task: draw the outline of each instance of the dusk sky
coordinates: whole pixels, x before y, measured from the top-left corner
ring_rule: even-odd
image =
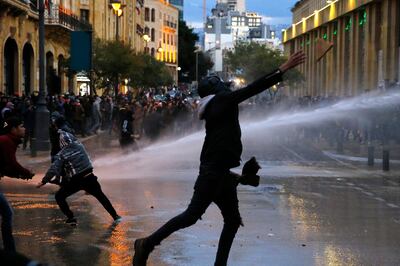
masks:
[[[253,11],[257,12],[264,17],[264,22],[272,25],[281,24],[291,24],[291,12],[290,10],[298,0],[246,0],[246,6],[248,11]],[[202,6],[203,0],[185,0],[184,2],[185,8],[184,12],[185,19],[188,23],[194,27],[200,27],[202,20]],[[211,8],[215,6],[217,0],[207,0],[207,14],[210,14]]]

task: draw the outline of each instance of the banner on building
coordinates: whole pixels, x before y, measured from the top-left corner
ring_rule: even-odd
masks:
[[[70,68],[75,71],[79,72],[81,71],[85,71],[89,72],[92,68],[92,31],[73,31],[71,34],[71,53]]]

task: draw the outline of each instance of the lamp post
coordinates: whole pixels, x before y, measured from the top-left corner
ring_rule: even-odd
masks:
[[[39,96],[37,104],[37,108],[35,114],[35,128],[32,148],[31,149],[32,156],[35,156],[37,150],[41,151],[45,151],[49,150],[50,146],[48,131],[49,125],[49,112],[47,108],[46,99],[45,97],[46,93],[45,85],[46,87],[45,70],[45,22],[44,13],[45,9],[44,0],[39,0],[38,5],[39,3]]]
[[[143,35],[143,38],[145,42],[145,53],[148,53],[147,48],[148,50],[148,43],[151,39],[149,35],[148,34],[144,34],[146,35]]]
[[[116,40],[118,43],[119,39],[119,17],[121,17],[123,13],[122,7],[123,8],[126,6],[121,3],[121,0],[110,0],[110,8],[112,8],[116,17]],[[119,80],[118,75],[116,75],[115,80],[116,84],[115,85],[114,91],[115,89],[115,97],[119,96],[118,95],[119,89]]]
[[[119,38],[119,17],[121,17],[123,13],[122,7],[123,9],[125,6],[124,4],[123,6],[120,0],[110,0],[110,5],[113,10],[114,10],[114,14],[116,15],[116,39],[118,42]]]
[[[198,86],[199,76],[199,64],[198,55],[201,50],[201,47],[197,46],[196,45],[196,50],[194,51],[196,54],[196,86]]]
[[[163,54],[162,54],[164,50],[163,49],[161,45],[161,44],[160,42],[158,49],[157,47],[157,51],[159,54],[159,59],[158,57],[159,61],[163,61],[163,57],[162,59]]]
[[[199,72],[198,61],[198,52],[200,51],[196,51],[196,84],[198,87],[198,76]]]

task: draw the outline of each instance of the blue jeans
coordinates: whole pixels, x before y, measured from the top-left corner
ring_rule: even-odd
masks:
[[[4,248],[5,250],[15,252],[16,250],[14,239],[12,235],[12,220],[13,212],[10,205],[2,193],[0,193],[0,207],[1,225],[1,229],[3,241]]]

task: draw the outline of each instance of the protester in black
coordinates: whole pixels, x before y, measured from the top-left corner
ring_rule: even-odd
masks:
[[[133,131],[133,114],[131,106],[127,104],[125,104],[119,111],[119,119],[120,117],[119,126],[120,136],[119,141],[122,148],[130,146],[134,144]]]
[[[146,265],[148,257],[152,250],[171,234],[180,229],[193,225],[204,213],[209,206],[213,202],[219,207],[224,219],[224,225],[219,242],[215,265],[226,265],[232,243],[238,229],[242,222],[238,207],[237,186],[237,181],[230,173],[231,168],[239,166],[242,151],[241,132],[238,116],[239,112],[238,104],[259,93],[282,80],[282,73],[304,62],[305,56],[303,52],[297,52],[289,60],[278,69],[254,82],[242,89],[231,91],[227,85],[217,76],[210,76],[200,82],[198,92],[202,100],[199,116],[206,121],[206,135],[201,154],[199,175],[195,184],[193,197],[187,209],[181,214],[172,219],[150,236],[135,241],[135,252],[132,265],[137,266]]]

